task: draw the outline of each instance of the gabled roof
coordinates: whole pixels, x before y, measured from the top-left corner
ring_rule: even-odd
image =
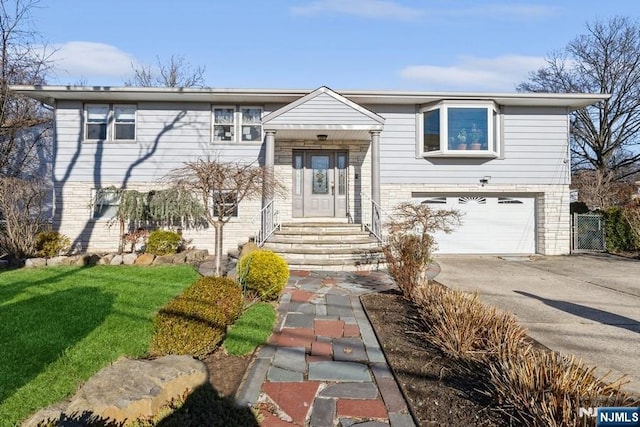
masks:
[[[337,126],[350,125],[357,123],[365,126],[369,126],[373,129],[381,128],[384,123],[384,118],[373,112],[339,94],[325,86],[323,86],[283,107],[270,113],[263,117],[263,124],[267,127],[277,129],[281,126],[289,126],[288,124],[296,121],[297,111],[308,110],[312,111],[316,110],[325,113],[322,117],[317,118],[324,123],[317,123],[329,126],[333,125]],[[309,117],[313,122],[314,118]],[[327,112],[330,113],[327,118]]]

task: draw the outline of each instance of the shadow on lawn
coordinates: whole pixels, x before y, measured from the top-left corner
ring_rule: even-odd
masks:
[[[93,268],[92,264],[80,267],[67,267],[57,268],[60,273],[54,274],[47,274],[41,280],[34,280],[24,279],[12,281],[6,279],[6,274],[4,277],[0,276],[0,302],[11,300],[16,295],[30,288],[43,285],[51,285],[63,280],[68,277],[83,271],[88,268]],[[46,270],[49,273],[50,269]]]
[[[0,385],[0,403],[34,378],[50,364],[58,359],[66,350],[77,343],[103,322],[111,312],[115,297],[92,287],[76,287],[74,288],[37,296],[5,305],[0,307],[0,346],[0,378],[4,378]]]

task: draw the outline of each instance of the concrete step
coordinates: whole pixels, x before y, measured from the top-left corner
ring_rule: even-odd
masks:
[[[289,238],[282,238],[277,235],[275,235],[265,243],[264,247],[277,251],[281,249],[306,249],[311,247],[324,250],[335,249],[376,249],[380,246],[378,241],[368,236],[344,240],[332,239],[317,239],[301,238],[297,239]]]
[[[358,224],[326,222],[294,223],[286,223],[265,242],[264,247],[273,251],[284,257],[291,269],[347,271],[379,269],[384,267],[384,259],[381,244]]]
[[[363,228],[361,224],[344,223],[320,222],[312,222],[310,223],[285,223],[281,224],[280,229],[281,231],[290,232],[313,233],[322,234],[328,232],[349,233],[363,231]]]

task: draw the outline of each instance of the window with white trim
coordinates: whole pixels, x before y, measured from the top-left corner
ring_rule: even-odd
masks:
[[[238,217],[238,208],[237,193],[233,191],[215,191],[212,195],[212,201],[213,217]]]
[[[444,101],[435,105],[421,109],[418,116],[419,132],[417,153],[421,156],[466,156],[470,157],[479,156],[498,156],[499,146],[499,117],[497,108],[493,102],[468,102]]]
[[[86,125],[85,132],[85,139],[90,140],[107,140],[107,132],[109,113],[109,105],[87,105],[85,108],[85,121]]]
[[[85,126],[84,133],[84,139],[91,141],[104,140],[123,141],[132,141],[136,139],[136,120],[137,106],[133,104],[112,105],[108,104],[85,104],[84,109]]]
[[[113,107],[114,115],[114,140],[135,140],[136,136],[135,132],[136,124],[136,107],[132,105],[116,105]]]
[[[213,120],[212,138],[213,142],[262,142],[263,137],[262,118],[263,108],[254,106],[213,106],[212,109]]]
[[[94,189],[92,192],[93,207],[92,205],[92,219],[110,219],[116,216],[120,200],[120,193],[114,188],[104,188],[100,189]]]

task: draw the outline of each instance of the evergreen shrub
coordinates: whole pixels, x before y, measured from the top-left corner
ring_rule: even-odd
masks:
[[[56,231],[42,231],[36,235],[36,249],[39,256],[49,258],[57,256],[63,252],[68,250],[71,244],[70,240],[67,236],[63,235]]]
[[[163,307],[156,316],[154,320],[154,334],[151,347],[153,355],[186,354],[201,358],[212,352],[223,340],[228,326],[232,324],[242,311],[243,307],[243,301],[241,289],[237,283],[229,279],[220,277],[202,277],[180,295]]]
[[[146,248],[146,252],[158,256],[173,254],[177,253],[182,244],[182,237],[176,232],[165,230],[156,230],[151,232],[149,236]]]
[[[238,276],[241,282],[246,284],[247,288],[258,293],[262,300],[268,301],[277,299],[286,285],[289,275],[289,269],[287,263],[283,258],[271,251],[261,249],[249,253],[242,257],[238,263],[237,270]]]

